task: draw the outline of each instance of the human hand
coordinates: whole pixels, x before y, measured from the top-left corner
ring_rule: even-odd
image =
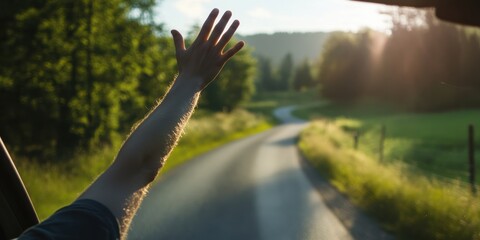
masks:
[[[213,9],[203,25],[197,37],[188,49],[185,48],[185,43],[181,34],[176,30],[171,30],[176,50],[176,55],[179,72],[179,76],[185,76],[187,81],[197,81],[192,84],[198,84],[199,90],[204,89],[210,82],[214,80],[228,60],[244,47],[244,41],[239,42],[231,48],[225,51],[224,49],[233,36],[239,25],[239,21],[236,19],[222,36],[228,22],[232,15],[231,11],[226,11],[218,23],[214,26],[215,20],[219,14],[219,9]]]

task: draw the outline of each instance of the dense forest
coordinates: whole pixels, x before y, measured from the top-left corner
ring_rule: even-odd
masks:
[[[356,103],[365,100],[390,103],[404,109],[419,111],[435,111],[475,107],[480,107],[480,96],[477,92],[480,88],[480,69],[477,65],[480,61],[480,37],[474,30],[437,20],[432,11],[426,11],[406,9],[400,9],[388,13],[392,19],[391,35],[367,30],[357,33],[333,33],[326,43],[319,62],[316,67],[318,71],[317,81],[320,82],[322,95],[334,101],[346,103]]]
[[[317,61],[319,54],[323,49],[324,44],[330,34],[335,34],[328,32],[293,32],[289,33],[285,32],[280,32],[271,34],[259,34],[240,36],[238,37],[246,42],[253,50],[253,55],[257,60],[258,73],[256,80],[256,88],[258,92],[275,91],[302,90],[313,86],[315,83],[313,78],[314,70],[311,65]]]
[[[279,65],[274,65],[270,59],[265,57],[258,57],[258,72],[256,85],[259,92],[272,91],[288,91],[292,90],[299,91],[318,85],[313,76],[313,71],[311,61],[306,58],[301,62],[295,65],[291,54],[286,54]]]
[[[0,135],[15,153],[47,160],[71,154],[77,149],[86,149],[99,144],[108,144],[119,133],[126,133],[134,123],[153,107],[157,99],[162,96],[177,73],[172,40],[162,25],[154,22],[152,14],[155,0],[117,0],[105,1],[83,0],[28,0],[4,2],[0,11],[0,124]],[[248,49],[243,51],[227,65],[215,83],[204,94],[203,108],[230,111],[253,95],[256,63]]]

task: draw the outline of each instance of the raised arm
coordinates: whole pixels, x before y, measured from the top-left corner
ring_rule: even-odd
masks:
[[[233,56],[244,46],[244,42],[239,42],[232,48],[224,51],[225,47],[232,37],[239,25],[239,21],[235,20],[224,34],[224,31],[232,14],[228,10],[216,25],[214,23],[219,13],[219,9],[213,9],[203,25],[199,34],[190,47],[186,50],[183,36],[177,31],[172,29],[172,34],[175,45],[179,74],[162,100],[144,119],[126,140],[113,163],[79,198],[96,200],[108,207],[122,224],[121,231],[124,236],[131,220],[147,190],[149,185],[154,179],[177,142],[196,105],[201,92],[219,73],[227,61]]]

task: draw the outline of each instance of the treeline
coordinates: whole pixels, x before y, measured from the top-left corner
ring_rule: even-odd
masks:
[[[321,91],[322,95],[334,101],[346,103],[354,103],[365,99],[386,102],[414,111],[437,111],[457,108],[480,107],[480,96],[477,92],[480,88],[480,69],[478,65],[480,61],[480,40],[479,36],[453,24],[438,21],[430,11],[409,10],[401,9],[391,12],[393,27],[390,35],[383,34],[367,30],[357,33],[333,33],[327,42],[321,56],[321,60],[317,67],[319,73],[317,77],[321,85]]]
[[[257,88],[261,91],[285,91],[292,90],[300,91],[311,86],[315,85],[310,62],[306,59],[298,65],[295,65],[292,54],[288,53],[284,57],[278,66],[273,66],[271,59],[262,56],[258,57],[258,66],[259,72],[257,82]]]
[[[263,33],[244,36],[239,36],[240,39],[245,41],[254,48],[254,56],[271,59],[273,65],[278,65],[287,54],[291,54],[293,60],[296,65],[300,64],[304,59],[315,60],[318,56],[318,54],[321,50],[323,45],[330,33],[328,32],[275,32],[277,33],[267,34]]]
[[[106,1],[84,0],[30,0],[26,1],[9,1],[2,4],[0,16],[0,135],[15,153],[44,159],[55,158],[72,153],[76,148],[86,149],[90,147],[111,142],[117,133],[124,133],[154,105],[157,98],[163,95],[177,72],[173,45],[170,37],[161,25],[153,21],[154,0],[114,0]],[[251,96],[254,90],[255,63],[248,50],[243,52],[227,65],[217,81],[204,93],[205,97],[202,107],[213,109],[231,110]]]

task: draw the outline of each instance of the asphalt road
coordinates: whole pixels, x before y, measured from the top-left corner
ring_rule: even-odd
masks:
[[[150,191],[133,222],[128,239],[243,239],[287,240],[300,239],[374,239],[384,235],[374,225],[373,230],[374,237],[363,234],[364,230],[369,228],[358,223],[364,223],[362,215],[359,219],[356,212],[341,205],[341,197],[324,182],[308,173],[295,145],[299,133],[306,123],[290,115],[291,107],[278,109],[274,114],[286,123],[268,131],[226,145],[198,157],[162,176],[161,180]],[[331,194],[327,198],[321,196],[322,185],[328,188],[324,191]]]

